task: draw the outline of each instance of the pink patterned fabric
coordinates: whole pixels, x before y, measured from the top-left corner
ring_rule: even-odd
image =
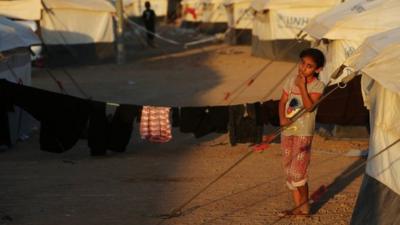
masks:
[[[289,189],[294,189],[297,187],[303,186],[307,181],[308,175],[307,177],[308,166],[310,162],[311,150],[312,136],[289,136],[281,135],[281,143],[283,159],[283,167],[286,175],[287,183]]]
[[[140,125],[140,132],[141,138],[154,142],[163,143],[168,142],[172,138],[170,121],[169,117],[170,107],[163,107],[143,106]]]

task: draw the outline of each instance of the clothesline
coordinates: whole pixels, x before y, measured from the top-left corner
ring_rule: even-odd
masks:
[[[244,105],[212,107],[184,107],[178,108],[160,107],[120,104],[111,118],[113,122],[108,126],[106,105],[111,104],[97,101],[75,97],[18,84],[1,79],[0,84],[1,88],[0,99],[3,105],[14,105],[23,109],[41,122],[40,137],[41,150],[60,153],[71,149],[79,139],[82,131],[88,125],[88,144],[92,155],[104,154],[107,149],[120,152],[124,151],[130,139],[133,126],[134,118],[140,119],[140,133],[142,138],[154,142],[167,142],[172,138],[170,124],[178,126],[183,133],[193,133],[196,138],[202,137],[211,133],[229,133],[231,145],[238,143],[260,143],[262,136],[263,122],[260,116],[261,104],[257,103]],[[172,119],[169,117],[172,110]],[[4,111],[9,108],[3,107]]]

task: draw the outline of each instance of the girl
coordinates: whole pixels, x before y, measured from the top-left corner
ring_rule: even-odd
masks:
[[[287,185],[292,192],[295,208],[289,211],[285,211],[283,215],[309,215],[310,211],[308,186],[307,181],[307,172],[310,159],[310,154],[311,146],[315,125],[316,110],[312,106],[321,96],[324,89],[324,83],[318,80],[318,75],[325,63],[325,58],[322,52],[317,49],[310,48],[303,50],[300,54],[300,62],[298,66],[298,76],[289,78],[284,85],[283,92],[279,104],[279,111],[280,125],[284,126],[288,125],[283,131],[281,135],[281,145],[283,152],[283,165],[286,176],[286,181]],[[291,119],[302,107],[308,111],[292,123]]]

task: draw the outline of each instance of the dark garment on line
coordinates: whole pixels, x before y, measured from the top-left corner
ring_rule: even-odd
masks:
[[[180,109],[177,107],[173,107],[172,109],[171,107],[172,115],[172,127],[179,127],[180,125]]]
[[[52,152],[60,153],[68,150],[74,146],[78,140],[88,120],[90,107],[88,101],[78,98],[26,86],[16,84],[3,80],[0,81],[1,98],[7,98],[13,104],[18,106],[28,112],[36,119],[41,122],[40,137],[40,145],[42,150]]]
[[[133,128],[134,119],[138,116],[141,110],[142,106],[132,105],[121,105],[117,107],[117,108],[110,125],[110,133],[108,145],[109,149],[116,152],[124,152],[129,142]]]
[[[353,80],[348,83],[346,88],[340,88],[336,90],[321,102],[318,108],[316,118],[316,122],[321,123],[331,124],[346,125],[367,125],[369,121],[369,112],[364,106],[363,100],[361,92],[361,76],[356,76]],[[327,93],[331,90],[337,86],[333,85],[326,88],[325,93]]]
[[[129,142],[133,128],[134,119],[138,114],[141,107],[134,105],[121,105],[117,107],[115,113],[110,120],[106,115],[106,103],[91,101],[91,109],[89,118],[88,139],[88,143],[92,156],[105,155],[107,150],[118,152],[124,152]]]
[[[0,100],[0,145],[6,145],[11,148],[12,143],[10,133],[10,129],[9,116],[9,112],[14,112],[14,107],[7,97],[5,98],[1,97]],[[0,87],[0,91],[2,90]]]
[[[227,106],[215,106],[213,107],[182,107],[180,111],[180,131],[186,133],[194,133],[196,138],[202,137],[213,132],[222,133],[227,133],[227,126],[229,118],[229,112]]]
[[[9,123],[8,112],[2,107],[0,107],[0,145],[6,145],[9,147],[11,146],[10,131]]]
[[[90,101],[90,112],[89,116],[88,135],[88,144],[92,156],[106,155],[109,125],[106,114],[106,105],[104,102]]]
[[[263,102],[261,106],[261,119],[263,124],[266,125],[270,124],[274,126],[280,126],[279,115],[279,101],[270,100],[270,101]]]
[[[259,143],[262,141],[263,127],[261,116],[261,110],[260,103],[255,103],[251,104],[246,104],[246,108],[244,105],[237,105],[229,107],[229,123],[228,127],[229,131],[230,144],[233,146],[239,143]],[[244,114],[247,112],[247,115]]]

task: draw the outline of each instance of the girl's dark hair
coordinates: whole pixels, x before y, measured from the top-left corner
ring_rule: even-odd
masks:
[[[324,66],[325,64],[325,57],[323,53],[318,49],[312,48],[308,48],[304,50],[299,54],[300,58],[307,57],[305,56],[311,57],[316,64],[318,69]],[[314,75],[315,77],[319,77],[317,76],[320,74],[316,73]]]

